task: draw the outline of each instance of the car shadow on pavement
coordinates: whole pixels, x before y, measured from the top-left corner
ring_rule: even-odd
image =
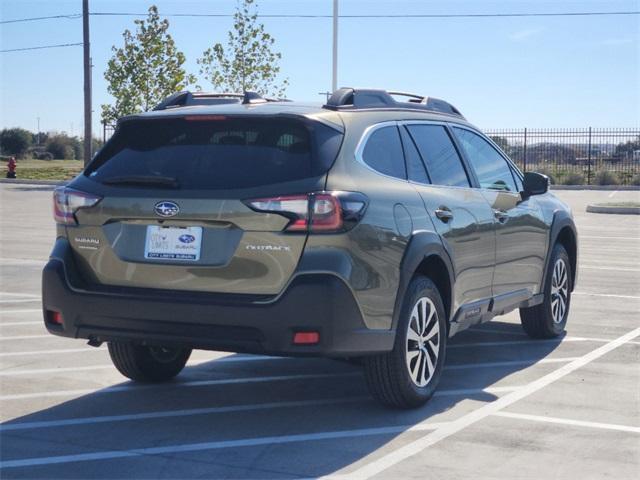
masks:
[[[331,474],[360,461],[392,442],[399,446],[409,438],[426,434],[428,424],[451,421],[495,399],[510,389],[525,384],[523,370],[545,358],[559,346],[559,341],[530,342],[517,324],[493,322],[486,328],[494,331],[469,331],[456,336],[447,352],[447,362],[438,391],[429,403],[422,408],[406,411],[383,408],[369,397],[360,367],[346,362],[318,359],[269,358],[233,355],[187,367],[174,381],[159,385],[120,383],[3,423],[0,443],[3,462],[20,459],[65,456],[101,452],[95,459],[82,461],[80,456],[61,463],[48,462],[3,470],[3,478],[45,477],[50,478],[285,478],[316,477]],[[85,383],[81,371],[73,375],[88,389],[98,373],[87,371]],[[167,448],[119,457],[118,452],[163,447]],[[60,390],[79,388],[64,377]],[[491,347],[477,345],[486,342],[495,343]]]

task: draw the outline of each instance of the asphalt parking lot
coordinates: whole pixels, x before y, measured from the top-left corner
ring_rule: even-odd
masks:
[[[586,201],[640,201],[639,191],[560,191],[556,193],[572,206],[580,235],[579,279],[572,301],[566,336],[558,341],[533,341],[524,335],[516,312],[456,336],[448,348],[447,366],[438,393],[426,407],[410,412],[386,410],[370,399],[358,367],[342,362],[317,359],[285,359],[196,351],[184,372],[173,383],[151,386],[133,386],[112,367],[105,347],[91,349],[82,342],[46,335],[39,306],[40,273],[54,238],[49,187],[1,184],[0,193],[0,478],[304,478],[329,476],[355,478],[518,479],[563,479],[638,478],[640,471],[640,217],[585,213]]]

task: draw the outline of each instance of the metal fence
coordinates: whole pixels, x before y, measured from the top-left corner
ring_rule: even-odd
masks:
[[[518,165],[524,171],[537,171],[549,175],[554,183],[561,184],[640,184],[640,128],[588,128],[554,129],[490,129],[485,131]]]

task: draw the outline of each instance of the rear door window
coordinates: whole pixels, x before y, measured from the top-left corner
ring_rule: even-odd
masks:
[[[402,179],[407,179],[406,174],[403,149],[398,129],[396,126],[386,126],[377,129],[371,133],[367,140],[362,154],[362,158],[365,163],[375,170],[386,175]]]
[[[469,187],[470,183],[460,157],[457,152],[444,126],[438,125],[416,124],[409,124],[407,128],[413,139],[426,166],[428,174],[433,184],[438,185],[462,187]]]
[[[518,192],[519,190],[516,184],[510,167],[507,162],[497,150],[486,140],[479,135],[469,130],[461,128],[454,127],[454,131],[478,179],[481,188],[495,190],[514,192]]]
[[[174,179],[181,189],[239,189],[291,181],[324,174],[329,169],[339,150],[342,134],[320,123],[309,124],[295,119],[216,116],[215,120],[206,116],[180,118],[133,120],[121,123],[116,133],[92,163],[86,173],[91,179],[107,183],[117,177],[161,177]]]

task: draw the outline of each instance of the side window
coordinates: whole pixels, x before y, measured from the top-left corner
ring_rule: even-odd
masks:
[[[433,184],[449,186],[469,187],[470,185],[467,175],[461,160],[445,128],[439,125],[417,125],[408,125],[407,128],[411,135],[427,168],[427,172]]]
[[[423,184],[429,184],[430,182],[425,169],[424,165],[413,140],[410,136],[405,127],[401,127],[400,130],[404,150],[407,172],[409,180]]]
[[[397,126],[389,126],[377,129],[368,138],[362,155],[365,163],[375,170],[386,175],[403,179],[406,179],[406,173],[404,161],[404,154]]]
[[[515,192],[519,191],[514,180],[510,167],[507,162],[492,145],[479,135],[469,130],[454,127],[454,131],[460,142],[478,178],[481,188],[496,190]]]

